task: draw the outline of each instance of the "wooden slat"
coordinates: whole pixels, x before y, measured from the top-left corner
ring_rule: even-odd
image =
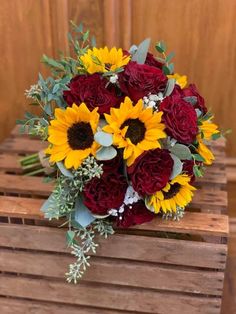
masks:
[[[194,234],[207,235],[223,236],[227,236],[228,232],[228,216],[224,215],[207,214],[190,212],[186,212],[184,218],[178,222],[170,220],[163,220],[158,216],[151,222],[144,224],[136,226],[129,228],[133,230],[150,231],[159,231],[174,232]],[[37,219],[43,219],[43,214],[39,210],[39,209],[43,203],[43,200],[23,198],[12,197],[8,197],[0,196],[0,210],[1,216],[18,217],[22,218]]]
[[[226,261],[227,246],[222,244],[213,244],[201,242],[172,239],[121,234],[115,234],[106,239],[99,237],[97,239],[98,247],[96,256],[143,261],[149,262],[199,267],[214,269],[224,269]],[[39,226],[0,224],[0,242],[2,247],[15,248],[53,252],[66,253],[70,252],[65,243],[65,231],[61,229]]]
[[[91,260],[91,267],[87,270],[83,278],[84,281],[103,283],[126,286],[172,291],[200,294],[217,295],[221,296],[223,287],[223,283],[224,273],[222,272],[199,270],[188,270],[177,267],[172,267],[160,266],[152,264],[119,260],[96,258]],[[1,271],[7,272],[59,278],[63,279],[68,268],[68,265],[73,262],[73,257],[55,254],[28,252],[24,251],[8,250],[1,249],[0,261]]]
[[[18,175],[0,174],[0,192],[11,193],[17,193],[26,195],[30,195],[49,196],[53,188],[53,183],[44,183],[42,177],[30,177]],[[208,206],[210,210],[216,207],[221,210],[227,208],[227,192],[211,188],[207,189],[203,188],[205,189],[200,189],[195,192],[194,197],[190,205],[191,208],[196,208],[200,209],[202,205],[203,206]]]
[[[69,304],[65,305],[52,302],[51,303],[43,301],[36,301],[21,299],[15,299],[11,298],[10,301],[6,298],[0,298],[1,314],[13,314],[11,313],[18,314],[26,313],[39,314],[79,314],[120,314],[124,313],[129,314],[143,314],[140,312],[126,311],[124,312],[122,311],[104,309],[100,309],[92,307],[78,306],[79,305],[74,306]]]
[[[35,153],[47,147],[48,146],[46,142],[44,143],[39,140],[34,140],[27,137],[13,137],[5,140],[0,146],[0,152],[16,153],[25,154],[30,154]]]
[[[180,312],[183,314],[204,314],[208,313],[214,314],[219,313],[221,299],[219,298],[182,295],[156,291],[133,288],[117,287],[104,285],[81,283],[78,285],[70,285],[63,282],[53,281],[12,276],[8,275],[0,275],[0,295],[7,295],[15,297],[28,298],[39,300],[77,304],[126,311],[132,310],[147,313],[174,314]]]
[[[36,301],[21,299],[15,299],[11,298],[11,299],[4,297],[0,297],[0,304],[1,314],[21,314],[23,313],[30,314],[30,313],[35,314],[79,314],[122,314],[122,312],[114,310],[110,310],[94,308],[82,307],[80,306],[66,305],[55,303],[44,302]],[[132,314],[135,312],[125,312],[128,314]],[[137,312],[134,314],[138,314],[141,312]]]
[[[17,174],[21,174],[22,172],[22,168],[19,161],[20,157],[18,155],[14,154],[9,154],[3,153],[5,154],[0,154],[0,171],[5,172],[12,172]]]

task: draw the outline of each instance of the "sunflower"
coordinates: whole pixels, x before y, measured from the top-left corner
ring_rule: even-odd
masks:
[[[211,165],[215,158],[213,154],[209,148],[205,145],[200,135],[197,136],[198,143],[198,147],[196,149],[199,155],[204,158],[204,164],[209,165]]]
[[[199,125],[199,129],[201,133],[203,138],[207,140],[211,140],[211,139],[214,134],[218,134],[220,131],[218,130],[218,126],[216,124],[212,123],[211,118],[205,121],[201,121],[201,124]]]
[[[130,166],[135,160],[135,159],[145,151],[161,147],[160,143],[158,140],[167,136],[163,131],[165,127],[161,122],[162,112],[155,112],[150,108],[143,108],[143,100],[139,100],[135,106],[127,96],[122,104],[121,102],[120,108],[112,108],[109,115],[105,113],[105,118],[108,124],[103,129],[105,132],[113,134],[113,144],[119,148],[124,148],[123,156],[127,161],[127,165]]]
[[[50,155],[50,161],[52,163],[65,160],[65,167],[69,169],[73,167],[76,169],[80,166],[83,160],[91,154],[95,155],[98,145],[94,140],[94,133],[96,133],[99,120],[99,115],[96,107],[91,113],[84,103],[79,106],[73,103],[72,107],[68,107],[64,110],[59,108],[55,109],[55,119],[50,122],[50,125],[48,130],[49,134],[48,140],[51,144],[45,152]]]
[[[110,50],[106,47],[98,49],[98,48],[89,49],[86,54],[85,54],[79,58],[82,62],[88,73],[92,74],[98,72],[102,72],[102,73],[110,71],[114,71],[121,67],[126,65],[130,60],[130,56],[128,55],[124,55],[122,49],[120,48],[118,49],[114,47]]]
[[[157,191],[154,195],[147,197],[146,203],[149,208],[156,213],[163,211],[164,213],[171,212],[176,212],[177,207],[185,208],[188,203],[191,202],[193,195],[192,191],[197,190],[193,187],[189,183],[191,179],[187,174],[182,174],[177,176],[168,183],[161,191]]]
[[[185,86],[186,88],[187,82],[187,76],[185,75],[181,75],[183,76],[179,75],[181,74],[175,73],[171,75],[167,75],[168,78],[172,78],[176,80],[176,84],[180,86],[182,90]]]

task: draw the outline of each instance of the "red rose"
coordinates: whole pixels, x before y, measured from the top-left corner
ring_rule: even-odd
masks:
[[[155,216],[155,214],[148,210],[145,205],[143,201],[138,201],[138,202],[131,205],[125,205],[124,210],[124,212],[117,217],[116,221],[116,225],[119,227],[123,228],[127,228],[133,225],[138,225],[147,222],[151,221]]]
[[[155,94],[159,92],[163,92],[166,86],[167,78],[160,69],[144,64],[139,64],[135,62],[129,62],[126,66],[123,72],[120,73],[119,77],[119,81],[120,87],[123,93],[131,98],[135,102],[142,98],[150,93]]]
[[[193,171],[194,161],[192,160],[184,160],[183,163],[183,172],[187,174],[187,175],[191,177],[190,185],[191,184],[193,184],[195,180],[195,176]]]
[[[121,166],[122,162],[122,157],[119,151],[118,150],[116,157],[115,157],[112,159],[111,160],[97,161],[98,163],[103,165],[103,171],[106,172],[111,172],[118,171]]]
[[[106,215],[110,209],[114,208],[118,208],[122,205],[125,195],[127,187],[127,183],[125,177],[121,175],[116,172],[104,172],[100,178],[94,178],[86,184],[83,194],[84,198],[84,203],[89,209],[93,214],[100,215]]]
[[[71,80],[69,84],[69,90],[63,92],[63,96],[68,105],[71,106],[75,102],[78,106],[81,102],[85,102],[88,108],[92,111],[97,106],[99,114],[110,113],[110,108],[118,106],[120,102],[119,98],[116,94],[114,86],[109,85],[109,87],[106,87],[108,81],[100,76],[98,73],[90,75],[78,75]]]
[[[132,166],[128,168],[128,173],[130,176],[132,184],[134,189],[139,195],[143,196],[147,195],[151,195],[165,187],[168,181],[172,171],[173,165],[173,161],[167,149],[158,149],[146,151],[141,155],[137,158]]]
[[[160,62],[153,56],[154,55],[148,52],[147,55],[145,62],[145,64],[158,68],[162,70],[163,65],[164,64]]]
[[[204,115],[207,111],[207,109],[205,105],[205,101],[203,97],[199,94],[197,89],[195,85],[194,84],[190,84],[189,87],[183,89],[182,91],[183,97],[188,97],[195,96],[197,100],[197,102],[194,106],[194,108],[199,109]]]
[[[195,110],[191,104],[185,101],[178,95],[173,95],[175,96],[170,96],[165,98],[161,103],[159,108],[163,113],[162,120],[166,127],[166,133],[181,143],[188,144],[192,143],[195,139],[198,132],[197,121],[197,115]]]

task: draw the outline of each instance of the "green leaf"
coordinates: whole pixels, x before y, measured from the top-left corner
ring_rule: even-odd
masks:
[[[171,63],[169,65],[168,63],[168,68],[170,72],[171,75],[174,71],[174,65],[175,64]]]
[[[171,73],[168,66],[167,65],[163,65],[162,69],[165,75],[170,75]]]
[[[168,63],[170,62],[175,55],[175,54],[176,53],[172,52],[167,56],[165,61]]]
[[[197,161],[202,162],[206,161],[205,160],[201,155],[197,154],[192,154],[193,158]]]
[[[183,164],[179,158],[173,154],[170,154],[174,162],[173,168],[172,171],[170,178],[171,180],[173,179],[182,172],[183,166]]]
[[[65,176],[69,178],[73,178],[73,174],[67,169],[65,167],[63,163],[64,162],[59,161],[61,162],[58,162],[56,163],[61,173]]]
[[[90,211],[84,204],[81,197],[78,197],[78,198],[75,203],[75,211],[74,220],[80,225],[84,228],[91,224],[95,219],[95,218],[91,213]]]
[[[164,92],[164,96],[168,96],[172,94],[170,93],[172,93],[175,86],[175,84],[176,80],[172,78],[170,79],[168,79],[168,80],[165,91]]]
[[[117,152],[115,148],[111,146],[107,147],[103,147],[98,150],[96,154],[96,159],[99,160],[110,160],[114,158],[117,154]]]
[[[155,46],[156,50],[160,53],[162,53],[166,51],[166,46],[164,42],[163,41],[159,41]]]
[[[47,114],[47,115],[51,116],[52,114],[52,109],[50,103],[48,103],[44,106],[44,110]]]
[[[76,235],[74,231],[70,230],[68,230],[66,234],[66,241],[69,248],[74,242],[75,235]]]
[[[176,144],[171,148],[169,149],[171,153],[178,157],[181,160],[190,160],[192,159],[192,155],[190,150],[186,145],[180,144]]]
[[[94,136],[95,141],[99,144],[103,146],[108,147],[112,145],[113,141],[113,136],[110,134],[102,131],[98,131],[100,132],[97,132]]]
[[[195,110],[197,115],[197,119],[198,118],[202,115],[201,109],[200,111],[197,107]]]
[[[221,137],[221,133],[219,132],[217,133],[216,133],[212,135],[212,139],[215,140],[219,139]]]
[[[147,38],[138,46],[137,51],[133,54],[132,59],[132,61],[136,61],[139,64],[144,64],[146,59],[150,44],[151,40],[150,38]]]

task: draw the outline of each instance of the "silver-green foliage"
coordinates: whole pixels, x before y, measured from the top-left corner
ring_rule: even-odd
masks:
[[[186,209],[178,206],[177,207],[176,212],[168,212],[162,215],[162,218],[166,220],[171,220],[169,219],[176,221],[178,221],[183,218],[185,210]]]
[[[69,265],[69,270],[66,274],[67,281],[70,282],[77,283],[79,279],[81,279],[84,274],[86,270],[90,265],[89,261],[91,253],[95,254],[97,249],[98,245],[95,241],[96,230],[102,237],[103,235],[106,239],[109,235],[114,233],[111,222],[104,220],[97,220],[93,224],[86,228],[78,228],[73,234],[73,239],[70,238],[70,242],[69,244],[72,249],[72,253],[76,258],[75,263]],[[76,238],[80,238],[80,243],[77,242]]]

